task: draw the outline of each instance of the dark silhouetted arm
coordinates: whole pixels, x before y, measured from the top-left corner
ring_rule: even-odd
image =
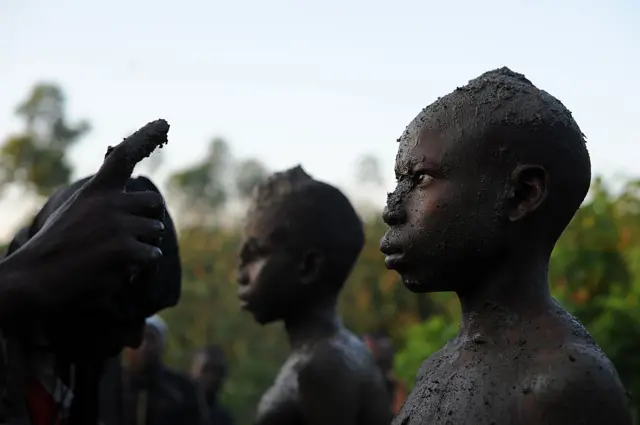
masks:
[[[39,287],[40,281],[36,267],[22,267],[15,258],[5,258],[0,261],[0,327],[17,319],[31,316],[38,311],[40,303],[41,292]]]

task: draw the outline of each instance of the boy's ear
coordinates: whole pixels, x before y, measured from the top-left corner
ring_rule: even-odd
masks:
[[[318,280],[320,276],[322,267],[324,263],[324,259],[321,253],[315,250],[311,250],[304,255],[301,262],[299,272],[300,280],[304,285],[308,285]]]

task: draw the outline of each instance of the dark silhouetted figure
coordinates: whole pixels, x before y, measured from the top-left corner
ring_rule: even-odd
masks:
[[[393,368],[395,353],[395,346],[390,336],[385,332],[377,332],[379,333],[368,334],[363,337],[365,343],[371,352],[376,363],[382,372],[385,379],[391,407],[394,414],[398,413],[404,402],[406,397],[406,389],[404,383],[396,378]]]
[[[590,160],[583,135],[570,113],[560,101],[536,87],[523,76],[504,67],[484,74],[429,105],[411,122],[399,140],[395,169],[398,184],[389,195],[383,217],[390,228],[380,242],[389,268],[399,272],[407,288],[414,292],[455,291],[462,306],[460,334],[422,364],[414,386],[394,425],[490,424],[503,425],[574,425],[632,424],[626,393],[612,364],[582,325],[551,298],[546,274],[552,248],[587,194],[590,183]]]
[[[369,352],[361,340],[345,328],[336,312],[337,297],[363,246],[364,238],[362,223],[347,198],[335,187],[313,180],[300,166],[271,176],[256,189],[245,226],[238,273],[239,287],[238,292],[243,308],[251,312],[260,324],[283,320],[289,337],[292,352],[280,371],[273,386],[265,393],[259,405],[255,423],[261,425],[315,424],[322,425],[386,425],[390,423],[391,416],[383,379]]]
[[[0,423],[31,423],[35,425],[75,424],[94,425],[97,419],[97,389],[102,367],[111,349],[119,351],[129,336],[135,338],[135,331],[128,335],[123,332],[112,334],[113,338],[104,338],[105,346],[77,342],[90,335],[90,330],[77,325],[86,323],[85,313],[96,310],[99,302],[123,286],[135,283],[143,287],[160,265],[163,252],[159,247],[163,231],[164,203],[161,195],[156,191],[130,193],[124,190],[136,164],[167,140],[168,123],[162,119],[145,126],[111,150],[99,171],[64,199],[59,192],[53,195],[28,229],[23,229],[14,240],[10,250],[0,263]]]
[[[221,347],[215,345],[210,347],[198,350],[194,355],[191,367],[191,376],[198,384],[202,392],[206,409],[205,416],[208,425],[232,425],[233,421],[226,408],[220,404],[218,397],[227,375],[227,364],[226,357]]]
[[[133,281],[126,273],[113,276],[112,287],[101,295],[86,293],[63,305],[58,312],[44,317],[34,314],[39,320],[15,322],[2,328],[9,337],[4,343],[5,349],[0,361],[0,376],[6,376],[6,383],[12,382],[4,396],[13,400],[26,400],[26,403],[7,402],[2,406],[11,406],[16,417],[29,416],[32,423],[49,425],[53,422],[91,424],[98,420],[98,388],[107,359],[120,351],[125,345],[136,346],[140,343],[145,316],[177,302],[180,294],[180,264],[176,234],[169,214],[164,210],[162,222],[166,230],[157,234],[164,237],[157,244],[165,252],[159,264],[149,269],[141,268]],[[10,244],[7,254],[9,258],[39,237],[41,231],[47,224],[92,178],[87,177],[57,190],[49,199],[28,226],[18,232]],[[124,187],[131,196],[137,193],[155,193],[163,200],[154,184],[145,177],[129,178]],[[96,241],[87,240],[88,245]]]
[[[202,408],[195,383],[188,378],[166,367],[161,360],[167,336],[166,325],[157,315],[147,319],[143,337],[143,341],[138,349],[125,348],[122,354],[122,367],[114,367],[106,377],[101,389],[101,423],[105,425],[203,425],[204,419]],[[117,369],[121,373],[114,373]]]

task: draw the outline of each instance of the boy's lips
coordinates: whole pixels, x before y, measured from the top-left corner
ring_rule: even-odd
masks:
[[[385,264],[388,270],[397,270],[401,267],[403,263],[406,263],[402,260],[404,259],[404,254],[400,253],[396,253],[388,255],[385,258]]]
[[[396,243],[390,239],[388,231],[381,240],[380,245],[380,249],[383,254],[385,254],[385,264],[388,269],[393,270],[397,270],[397,268],[403,264],[404,260],[404,254],[398,243]]]

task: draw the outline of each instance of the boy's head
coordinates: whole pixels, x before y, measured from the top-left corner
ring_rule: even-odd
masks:
[[[381,241],[381,249],[387,256],[387,266],[399,272],[408,288],[416,292],[447,291],[467,291],[501,262],[516,255],[549,255],[554,245],[587,194],[591,179],[590,161],[583,134],[569,112],[559,100],[537,88],[522,75],[504,67],[484,74],[429,105],[411,122],[399,140],[395,170],[398,183],[394,192],[389,194],[383,217],[390,228]]]
[[[252,312],[258,322],[265,323],[281,319],[297,310],[306,309],[309,305],[326,301],[336,297],[356,260],[364,244],[364,235],[362,223],[349,201],[340,190],[330,185],[314,180],[299,166],[271,176],[256,188],[244,229],[244,239],[240,253],[238,275],[239,288],[238,295],[244,308]]]
[[[385,375],[393,369],[393,365],[395,354],[395,346],[390,336],[385,332],[377,332],[379,333],[368,334],[364,335],[363,340],[371,352],[375,362]]]
[[[226,377],[227,371],[227,363],[225,354],[220,346],[215,345],[205,348],[196,351],[192,360],[190,373],[192,378],[196,380],[207,395],[214,395],[219,392]]]
[[[166,344],[168,329],[166,324],[159,316],[155,315],[147,319],[143,328],[142,341],[139,347],[135,348],[125,347],[122,353],[123,360],[128,369],[135,374],[143,374],[156,370],[162,363],[162,358]]]

